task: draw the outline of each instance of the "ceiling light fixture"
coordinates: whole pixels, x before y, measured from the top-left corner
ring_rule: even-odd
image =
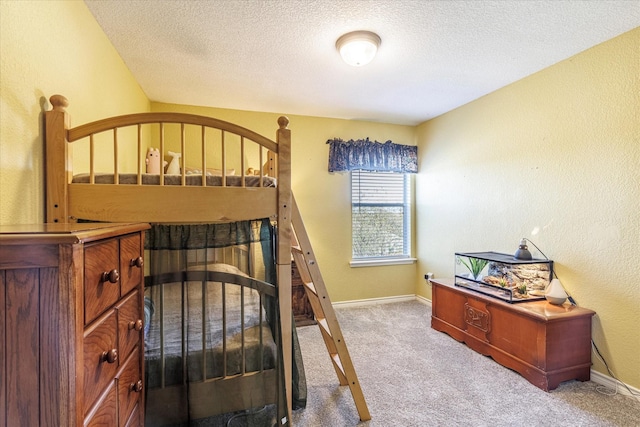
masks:
[[[355,31],[342,35],[336,42],[336,47],[344,61],[348,64],[354,66],[362,66],[367,64],[372,61],[380,45],[381,41],[380,37],[375,33],[368,31]]]

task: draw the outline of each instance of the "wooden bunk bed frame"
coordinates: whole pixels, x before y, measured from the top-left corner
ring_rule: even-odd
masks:
[[[208,117],[181,113],[152,112],[118,116],[74,127],[70,126],[67,98],[54,94],[50,99],[52,109],[45,112],[46,200],[46,219],[48,223],[73,222],[79,219],[114,222],[185,223],[201,223],[228,222],[266,218],[277,221],[276,263],[285,391],[287,414],[278,414],[278,422],[287,426],[291,419],[292,397],[290,384],[292,379],[291,252],[292,227],[291,156],[291,131],[287,128],[289,121],[285,116],[279,118],[275,141],[238,125]],[[198,185],[187,185],[185,159],[183,155],[178,185],[166,185],[163,167],[160,172],[159,185],[143,185],[144,154],[148,145],[141,136],[141,125],[158,124],[160,131],[160,154],[165,152],[163,125],[168,123],[178,124],[182,127],[181,148],[185,152],[184,126],[199,126],[202,130],[202,156],[201,178]],[[113,154],[114,162],[112,184],[97,184],[93,158],[89,159],[90,168],[88,183],[73,182],[74,175],[71,143],[88,138],[92,158],[94,136],[105,132],[113,133]],[[240,186],[229,186],[223,172],[220,186],[209,185],[206,174],[205,129],[215,129],[222,134],[222,171],[226,171],[224,144],[224,134],[236,135],[241,140],[240,159]],[[137,128],[137,168],[135,184],[120,184],[118,141],[118,130],[127,127]],[[245,165],[245,143],[259,144],[260,164],[258,187],[246,187]],[[275,187],[263,186],[263,177],[274,177],[277,183]]]

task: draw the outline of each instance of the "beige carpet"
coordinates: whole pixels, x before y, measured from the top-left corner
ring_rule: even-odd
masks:
[[[430,329],[431,307],[417,301],[398,303],[336,308],[338,318],[372,416],[371,421],[361,423],[348,387],[340,387],[317,326],[298,327],[308,384],[308,404],[306,409],[293,412],[293,425],[303,427],[374,426],[378,427],[431,426],[612,426],[640,427],[640,402],[628,396],[620,395],[608,396],[598,392],[596,383],[572,381],[562,383],[557,389],[547,393],[532,385],[518,374],[477,353],[447,335]]]

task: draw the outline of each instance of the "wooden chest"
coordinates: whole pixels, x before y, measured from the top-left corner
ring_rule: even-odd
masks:
[[[556,388],[561,382],[573,379],[584,381],[590,380],[591,354],[591,318],[596,312],[568,304],[560,306],[550,304],[545,300],[512,304],[456,286],[450,281],[432,280],[432,328],[446,333],[482,354],[490,356],[499,363],[518,372],[533,384],[546,391]]]
[[[140,426],[144,425],[143,382],[143,252],[145,224],[41,224],[35,225],[0,226],[0,314],[0,397],[0,425],[49,426]]]

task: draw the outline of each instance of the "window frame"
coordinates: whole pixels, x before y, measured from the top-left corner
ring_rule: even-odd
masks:
[[[410,264],[415,263],[416,258],[412,257],[413,247],[413,202],[414,204],[412,174],[406,173],[375,172],[359,170],[351,170],[350,175],[351,207],[351,254],[350,267],[359,267]],[[361,173],[377,179],[382,175],[403,175],[403,181],[402,185],[403,191],[403,203],[379,203],[379,204],[367,202],[361,204],[365,206],[400,206],[403,210],[403,254],[399,255],[377,256],[362,256],[358,257],[354,256],[354,239],[356,235],[354,225],[353,207],[361,203],[354,202],[356,187],[354,184],[356,177],[361,177]],[[358,187],[358,192],[361,186],[359,182]]]

